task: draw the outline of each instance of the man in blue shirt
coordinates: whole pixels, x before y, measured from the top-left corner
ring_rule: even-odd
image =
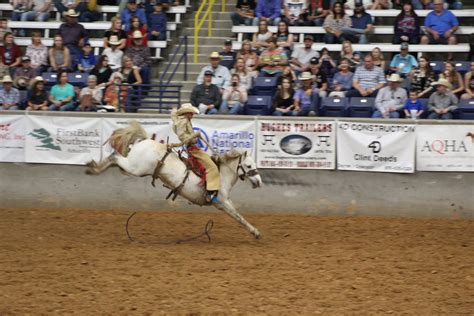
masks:
[[[267,20],[269,25],[277,25],[281,19],[282,1],[280,0],[259,0],[257,4],[255,17],[253,20],[253,25],[258,26],[260,20]]]
[[[374,29],[372,17],[369,13],[365,12],[363,4],[360,0],[355,2],[354,14],[351,18],[352,22],[352,27],[343,27],[342,32],[349,35],[348,38],[352,43],[357,42],[360,44],[368,44],[368,34],[373,32]]]
[[[131,24],[131,18],[135,16],[139,18],[140,22],[146,30],[148,28],[146,15],[144,9],[138,8],[137,5],[137,1],[135,0],[129,0],[127,6],[123,11],[121,15],[121,19],[124,26],[124,31],[127,32],[130,30]]]
[[[390,64],[391,69],[394,73],[398,73],[402,78],[406,78],[412,69],[413,68],[418,66],[418,63],[415,57],[407,53],[409,47],[408,43],[402,43],[400,47],[400,54],[395,55],[392,60]]]
[[[155,5],[155,11],[151,14],[150,14],[148,19],[149,25],[149,40],[155,40],[162,41],[166,40],[166,33],[167,19],[166,15],[163,11],[163,6],[160,2]]]

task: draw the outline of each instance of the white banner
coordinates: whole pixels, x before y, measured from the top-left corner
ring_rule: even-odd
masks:
[[[344,170],[369,171],[386,172],[407,173],[413,173],[415,169],[415,163],[414,159],[415,155],[415,125],[397,124],[345,122],[338,122],[338,140],[337,144],[338,170]]]
[[[25,143],[26,121],[25,117],[22,115],[0,115],[0,162],[24,162],[25,158]]]
[[[417,151],[416,155],[417,163],[417,170],[422,171],[465,171],[474,172],[474,125],[421,125],[417,127]]]
[[[101,119],[89,117],[27,116],[27,122],[25,152],[25,161],[33,163],[81,164],[85,164],[91,160],[99,160],[101,156],[102,135],[101,134]]]
[[[258,121],[258,151],[257,164],[258,168],[304,169],[335,169],[335,122],[331,121],[324,121],[312,122],[308,121],[296,122],[298,121],[273,120],[263,121]]]

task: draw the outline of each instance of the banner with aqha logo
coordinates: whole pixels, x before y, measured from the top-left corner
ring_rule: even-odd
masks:
[[[98,160],[101,158],[102,136],[102,118],[82,117],[39,116],[29,115],[27,119],[25,150],[25,161],[31,163],[45,163],[82,165],[92,160]]]
[[[412,173],[415,171],[415,133],[416,129],[415,125],[396,124],[347,122],[342,121],[338,123],[337,142],[337,157],[338,170],[372,171],[379,172]]]
[[[335,130],[336,125],[334,121],[299,121],[271,120],[259,120],[258,125],[257,164],[258,168],[299,169],[335,169],[335,164],[336,135]]]
[[[25,162],[25,140],[26,120],[25,116],[21,115],[0,115],[0,162]]]
[[[474,125],[421,125],[417,127],[417,150],[416,154],[417,164],[417,170],[422,171],[453,171],[474,172]]]

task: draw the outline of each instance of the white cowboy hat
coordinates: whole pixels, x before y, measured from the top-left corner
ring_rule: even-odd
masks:
[[[135,31],[134,31],[132,36],[134,40],[135,39],[141,39],[143,38],[143,34],[139,31],[137,30]]]
[[[431,85],[434,86],[442,85],[446,87],[451,90],[452,89],[452,85],[448,80],[444,78],[441,78],[437,81],[432,83]]]
[[[117,35],[113,35],[111,36],[110,36],[109,40],[109,44],[114,45],[120,45],[121,41],[119,39]]]
[[[312,80],[313,78],[312,74],[309,72],[304,72],[297,78],[301,81],[308,80]]]
[[[199,110],[190,103],[184,103],[186,104],[182,104],[181,106],[176,112],[177,115],[182,115],[188,113],[198,114],[200,113]]]
[[[77,12],[73,9],[70,9],[64,13],[64,16],[75,17],[77,17],[81,14]]]
[[[399,76],[401,75],[397,74],[394,73],[392,74],[388,77],[387,81],[392,82],[400,82],[404,80]]]
[[[5,75],[2,80],[2,83],[13,83],[13,81],[11,77],[12,76],[6,75]]]
[[[220,59],[221,57],[219,53],[217,52],[212,52],[209,56],[209,58],[218,58]]]
[[[30,81],[29,85],[30,89],[38,82],[43,82],[45,81],[43,77],[41,76],[37,76],[31,80]]]

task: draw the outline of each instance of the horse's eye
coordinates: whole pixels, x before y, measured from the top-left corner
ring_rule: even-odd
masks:
[[[249,169],[253,167],[249,164],[248,164],[245,166]]]

